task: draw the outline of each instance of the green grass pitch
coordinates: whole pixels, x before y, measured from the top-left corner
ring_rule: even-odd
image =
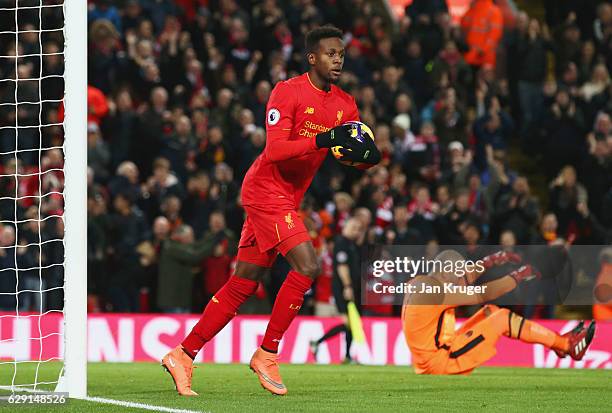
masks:
[[[201,396],[196,398],[183,398],[177,395],[170,377],[157,363],[91,363],[88,370],[90,396],[143,403],[151,405],[208,412],[382,412],[390,411],[431,412],[483,411],[598,412],[609,411],[612,401],[612,372],[600,370],[537,369],[517,368],[481,368],[470,376],[416,376],[409,367],[338,365],[281,365],[281,373],[290,393],[284,397],[274,397],[261,388],[254,374],[244,365],[201,365],[195,370],[193,387]],[[0,411],[25,412],[136,412],[144,410],[83,401],[70,400],[67,406],[16,407],[5,404],[0,405]],[[35,365],[20,365],[16,382],[33,378]],[[0,370],[0,385],[10,383],[13,373],[13,365],[1,365]],[[42,379],[53,377],[59,365],[47,365],[38,372]]]

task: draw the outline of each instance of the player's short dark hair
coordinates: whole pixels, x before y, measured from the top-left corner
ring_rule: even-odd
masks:
[[[336,27],[331,25],[325,25],[313,29],[306,34],[305,41],[305,47],[306,53],[311,53],[315,51],[319,44],[320,40],[330,38],[338,38],[342,39],[343,35],[342,31]]]

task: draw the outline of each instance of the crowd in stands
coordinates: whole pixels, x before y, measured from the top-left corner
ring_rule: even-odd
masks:
[[[604,246],[612,241],[612,60],[612,5],[604,0],[560,8],[551,1],[543,23],[518,10],[510,19],[490,0],[476,0],[458,25],[452,20],[445,1],[413,0],[402,19],[393,20],[373,3],[362,0],[302,0],[298,1],[184,0],[89,1],[88,110],[88,274],[91,311],[140,311],[197,312],[230,275],[244,216],[240,203],[241,178],[265,146],[265,105],[275,83],[305,72],[304,35],[315,26],[333,24],[345,32],[346,57],[339,85],[356,98],[362,121],[372,127],[384,161],[364,174],[327,159],[303,201],[302,214],[324,264],[330,262],[330,246],[349,216],[360,216],[366,228],[361,244],[503,245],[566,242]],[[42,143],[48,150],[15,153],[15,106],[0,106],[1,174],[43,172],[43,181],[1,179],[0,198],[58,191],[62,184],[60,148],[62,109],[59,103],[50,102],[18,111],[20,126],[42,121],[50,127],[19,130],[20,150]],[[0,41],[0,79],[22,79],[63,73],[62,38],[50,35],[40,41],[24,32],[16,41]],[[29,198],[1,203],[2,220],[51,217],[41,229],[18,231],[17,245],[61,237],[61,200],[51,193],[38,205]],[[265,312],[288,267],[280,259],[247,310]],[[19,82],[19,101],[55,98],[64,85],[50,78],[40,82]],[[15,230],[3,221],[1,267],[11,266]],[[314,299],[328,303],[330,266],[325,264]],[[0,83],[1,102],[14,102],[15,82]],[[52,255],[37,256],[38,247],[27,250],[32,262],[51,263]],[[181,291],[172,293],[167,287],[169,278],[181,279]],[[39,51],[42,44],[44,58],[4,58]],[[28,30],[36,15],[19,22],[20,30]],[[51,23],[53,10],[45,10]],[[38,270],[31,278],[38,284]]]

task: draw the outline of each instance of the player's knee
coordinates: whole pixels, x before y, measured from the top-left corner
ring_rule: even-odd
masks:
[[[248,279],[248,280],[259,281],[263,276],[267,270],[266,268],[263,268],[256,265],[247,263],[239,262],[236,267],[235,272],[234,270],[234,275],[238,277]]]
[[[319,265],[316,260],[310,261],[311,260],[299,264],[295,270],[300,273],[314,279],[321,273],[321,269]]]
[[[500,320],[506,320],[510,317],[511,311],[505,308],[502,308],[492,305],[491,312],[490,317],[493,317]]]
[[[484,306],[485,315],[488,316],[492,315],[494,313],[499,310],[501,308],[493,304],[488,304]]]
[[[523,326],[525,321],[524,317],[510,311],[509,310],[507,315],[508,319],[508,330],[506,335],[511,338],[520,339]]]

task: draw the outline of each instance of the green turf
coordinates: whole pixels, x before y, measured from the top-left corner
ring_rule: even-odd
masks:
[[[284,397],[274,397],[261,389],[255,377],[245,365],[202,365],[195,371],[193,388],[201,394],[199,398],[182,398],[176,394],[170,378],[156,363],[115,364],[107,363],[91,363],[89,367],[89,395],[176,408],[216,412],[331,412],[340,411],[349,412],[418,411],[427,412],[488,411],[597,412],[610,411],[612,404],[612,375],[610,371],[553,369],[481,368],[469,377],[429,376],[416,376],[409,367],[340,366],[306,365],[282,365],[281,370],[290,394]],[[142,410],[71,400],[67,406],[30,408],[0,405],[0,410],[20,412],[134,412]],[[0,384],[11,383],[12,366],[3,365],[0,369]],[[31,377],[35,366],[19,366],[22,380]]]

